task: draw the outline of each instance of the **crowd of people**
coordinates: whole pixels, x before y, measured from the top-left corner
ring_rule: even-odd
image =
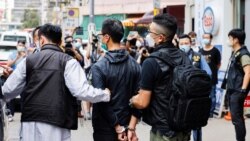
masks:
[[[14,112],[12,99],[21,94],[21,124],[20,141],[70,141],[70,130],[77,130],[77,117],[83,117],[87,119],[92,119],[94,141],[137,141],[136,126],[141,119],[151,126],[150,141],[189,141],[192,129],[176,130],[170,124],[168,107],[171,100],[172,91],[171,86],[173,79],[172,73],[174,68],[165,61],[179,65],[191,65],[205,71],[211,78],[211,90],[210,94],[211,104],[209,117],[213,118],[216,102],[216,85],[218,81],[218,71],[221,65],[221,53],[212,43],[213,35],[205,32],[202,38],[202,44],[198,44],[195,32],[176,36],[177,24],[175,17],[167,14],[160,14],[155,16],[148,30],[148,35],[144,38],[137,33],[131,33],[125,39],[123,24],[117,19],[107,19],[103,22],[101,32],[97,34],[91,44],[83,44],[82,39],[67,35],[62,41],[62,29],[58,26],[47,24],[38,27],[33,31],[34,49],[29,52],[25,47],[25,42],[17,41],[17,51],[12,54],[4,71],[6,81],[1,89],[4,100],[9,101],[8,106],[10,110],[9,121],[13,121]],[[232,29],[227,36],[232,54],[227,72],[227,92],[229,105],[236,134],[237,141],[245,141],[246,131],[243,114],[243,103],[249,91],[250,69],[250,55],[244,44],[246,33],[240,29]],[[201,127],[192,130],[194,141],[202,141]],[[150,56],[155,53],[159,59]]]

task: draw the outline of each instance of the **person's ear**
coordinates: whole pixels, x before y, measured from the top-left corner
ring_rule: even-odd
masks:
[[[58,44],[58,46],[61,46],[62,44],[62,39]]]
[[[159,43],[166,41],[165,40],[165,36],[161,34],[160,34],[158,39]]]
[[[107,44],[110,39],[110,36],[106,34],[105,34],[103,38],[104,38],[104,39]]]

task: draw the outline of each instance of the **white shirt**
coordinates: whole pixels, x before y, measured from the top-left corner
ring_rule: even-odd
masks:
[[[103,90],[93,88],[93,86],[89,85],[84,72],[80,65],[75,59],[70,59],[66,64],[64,75],[66,85],[73,96],[80,100],[85,100],[94,103],[102,101],[110,101],[110,95],[104,94]],[[20,139],[22,141],[46,141],[50,140],[57,141],[70,141],[70,130],[51,125],[46,123],[38,122],[22,122],[21,126]],[[23,90],[26,83],[26,59],[19,63],[16,69],[9,77],[2,88],[2,91],[5,99],[8,100],[12,99],[19,95]]]

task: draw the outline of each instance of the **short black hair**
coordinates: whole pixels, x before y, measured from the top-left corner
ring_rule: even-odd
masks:
[[[37,26],[32,32],[32,37],[34,38],[36,31],[40,29],[41,27],[42,26]]]
[[[40,27],[42,28],[39,29],[38,36],[41,37],[42,35],[46,37],[49,40],[56,44],[60,44],[61,43],[62,35],[62,31],[60,27],[55,25],[50,24],[46,24]]]
[[[192,38],[197,36],[197,34],[193,31],[192,31],[187,34],[191,37],[192,37]]]
[[[107,19],[103,22],[102,27],[102,34],[108,34],[110,36],[114,43],[120,43],[120,42],[124,35],[124,29],[122,24],[121,21],[120,21],[116,19]]]
[[[232,29],[228,34],[228,36],[230,36],[234,38],[237,38],[239,40],[239,44],[242,45],[244,45],[245,40],[246,36],[245,31],[241,29],[237,29],[239,28],[235,29]]]
[[[169,41],[173,39],[176,33],[177,29],[177,21],[175,17],[166,13],[162,13],[164,14],[159,14],[155,16],[154,15],[153,22],[159,25],[165,29],[164,34],[167,35]]]
[[[188,38],[191,43],[191,39],[190,36],[186,34],[183,34],[179,36],[179,39]]]
[[[67,36],[64,38],[64,42],[65,41],[69,38],[72,38],[73,41],[73,36]]]
[[[210,37],[210,39],[213,39],[213,35],[210,33],[205,33],[203,34],[208,34]]]
[[[24,45],[26,44],[26,41],[24,40],[18,40],[17,43],[18,45],[20,43]]]

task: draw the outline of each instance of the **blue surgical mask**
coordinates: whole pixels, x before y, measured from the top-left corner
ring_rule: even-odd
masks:
[[[205,45],[209,45],[210,44],[210,40],[208,39],[203,39],[204,46]]]
[[[106,44],[102,43],[101,42],[101,47],[104,51],[108,51],[108,48]]]
[[[25,52],[26,50],[26,48],[21,46],[17,46],[17,51],[20,52]]]
[[[180,45],[180,49],[186,53],[188,53],[189,52],[191,47],[188,45]]]
[[[75,44],[74,42],[74,47],[78,49],[82,46],[81,43],[77,42]]]

